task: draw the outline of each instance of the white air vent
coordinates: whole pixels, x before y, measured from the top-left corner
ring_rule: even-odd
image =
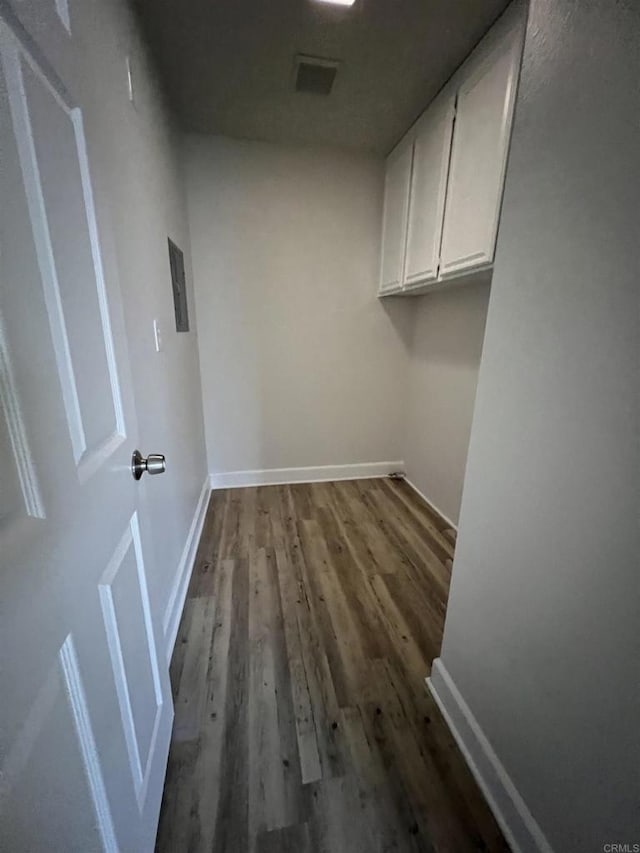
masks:
[[[321,95],[329,95],[333,86],[340,61],[299,54],[295,58],[295,73],[294,82],[296,91]]]

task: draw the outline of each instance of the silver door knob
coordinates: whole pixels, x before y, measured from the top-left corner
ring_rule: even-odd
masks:
[[[137,448],[132,454],[131,465],[132,476],[135,480],[139,480],[145,472],[154,475],[163,473],[166,469],[165,456],[161,454],[149,454],[145,459]]]

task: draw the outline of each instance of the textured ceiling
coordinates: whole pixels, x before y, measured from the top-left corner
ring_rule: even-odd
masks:
[[[306,0],[134,0],[174,109],[185,130],[288,143],[314,143],[387,153],[446,81],[506,6],[506,0],[359,0],[349,9]],[[296,93],[293,88],[294,58],[298,52],[342,61],[330,96]]]

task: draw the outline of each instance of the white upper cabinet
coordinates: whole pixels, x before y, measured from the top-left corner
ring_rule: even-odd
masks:
[[[386,293],[400,289],[402,285],[406,234],[413,152],[412,141],[405,138],[388,158],[386,167],[382,240],[380,293]]]
[[[447,84],[440,94],[387,159],[381,263],[380,295],[403,292],[417,293],[445,280],[490,268],[493,263],[526,17],[526,4],[521,0],[515,0],[512,4]]]
[[[458,92],[456,120],[452,146],[441,253],[441,275],[445,277],[490,265],[493,261],[509,142],[521,48],[521,34],[517,27],[504,28],[499,25],[480,45],[468,62]]]
[[[415,129],[413,168],[411,184],[404,275],[404,287],[409,287],[437,280],[451,141],[456,99],[451,95],[445,98],[439,98],[424,114]]]

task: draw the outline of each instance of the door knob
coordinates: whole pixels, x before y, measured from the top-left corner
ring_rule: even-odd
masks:
[[[131,465],[131,472],[135,480],[139,480],[145,472],[154,475],[163,473],[166,469],[165,456],[161,454],[149,454],[145,459],[137,448],[132,454]]]

